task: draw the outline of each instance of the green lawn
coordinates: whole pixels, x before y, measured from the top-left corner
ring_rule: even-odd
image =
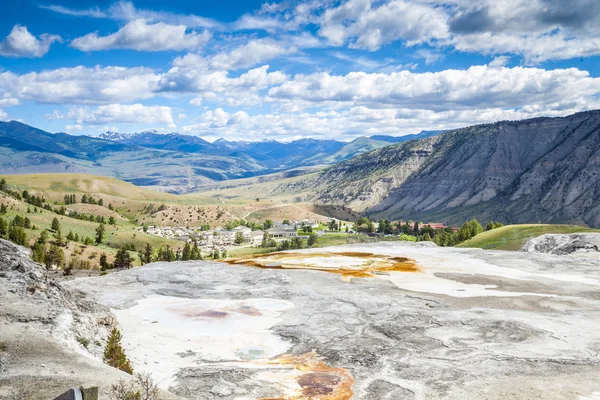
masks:
[[[519,250],[527,240],[547,233],[564,234],[586,232],[600,232],[600,230],[584,227],[572,225],[532,224],[524,225],[510,225],[506,226],[482,233],[471,239],[456,246],[463,248],[476,248],[502,250]]]

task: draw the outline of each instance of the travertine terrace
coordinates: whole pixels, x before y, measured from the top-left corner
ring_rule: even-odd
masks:
[[[275,255],[260,268],[239,262],[235,265],[219,262],[158,263],[104,277],[76,279],[68,284],[91,294],[100,303],[111,308],[122,328],[124,345],[136,368],[152,372],[162,385],[181,397],[196,399],[250,399],[261,398],[294,399],[454,399],[593,398],[600,393],[600,382],[596,379],[600,370],[600,295],[600,260],[596,253],[557,255],[441,248],[413,244],[377,243],[314,250],[301,250],[287,256]],[[416,268],[399,270],[372,267],[376,264],[395,259],[416,264]],[[356,277],[322,270],[330,268],[371,269],[367,277]],[[365,260],[368,252],[375,261]]]

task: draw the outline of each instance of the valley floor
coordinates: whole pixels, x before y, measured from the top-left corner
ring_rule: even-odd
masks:
[[[597,333],[600,329],[600,258],[594,253],[561,256],[475,249],[438,248],[426,243],[416,244],[397,242],[350,245],[297,251],[285,261],[264,262],[262,268],[205,261],[152,264],[102,277],[78,278],[63,284],[85,292],[112,310],[122,329],[124,346],[136,370],[151,371],[162,387],[184,398],[197,399],[313,398],[318,399],[591,399],[600,394],[600,339]],[[417,266],[403,271],[385,264],[397,260]],[[355,271],[367,268],[372,272],[361,278],[351,277]],[[353,271],[344,275],[334,271],[342,267]]]

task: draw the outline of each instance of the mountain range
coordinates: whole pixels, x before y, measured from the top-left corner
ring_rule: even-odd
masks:
[[[288,182],[275,190],[305,192],[310,187],[314,194],[309,200],[315,203],[346,206],[375,218],[381,217],[445,222],[458,224],[475,217],[483,221],[492,219],[508,223],[572,223],[600,227],[600,111],[588,111],[561,118],[541,118],[519,121],[507,121],[469,127],[426,138],[388,146],[363,154],[297,180],[291,186]]]
[[[319,166],[345,160],[363,152],[389,145],[398,140],[409,140],[417,135],[408,135],[398,138],[389,136],[387,141],[361,138],[349,143],[334,140],[302,139],[287,143],[272,140],[257,142],[231,141],[220,139],[212,143],[196,136],[175,133],[161,134],[153,130],[132,134],[105,132],[98,137],[69,135],[65,133],[50,133],[16,121],[0,122],[0,166],[4,173],[28,173],[51,172],[89,173],[116,177],[135,184],[157,190],[178,193],[194,192],[203,185],[224,180],[256,176],[273,172]]]

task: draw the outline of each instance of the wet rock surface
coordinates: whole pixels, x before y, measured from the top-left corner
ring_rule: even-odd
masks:
[[[525,243],[521,249],[522,252],[539,253],[561,255],[565,255],[575,253],[600,253],[600,233],[583,233],[581,234],[547,234],[531,239]]]
[[[322,271],[269,269],[213,262],[156,263],[98,278],[80,278],[66,284],[86,291],[101,304],[112,308],[122,328],[125,348],[136,367],[158,374],[162,386],[181,396],[193,399],[312,398],[345,399],[460,399],[587,398],[600,391],[600,335],[600,271],[598,260],[584,253],[573,257],[517,252],[499,252],[468,249],[428,248],[394,242],[333,247],[324,252],[365,252],[392,257],[405,257],[415,260],[421,272],[396,272],[364,278],[348,278]]]

